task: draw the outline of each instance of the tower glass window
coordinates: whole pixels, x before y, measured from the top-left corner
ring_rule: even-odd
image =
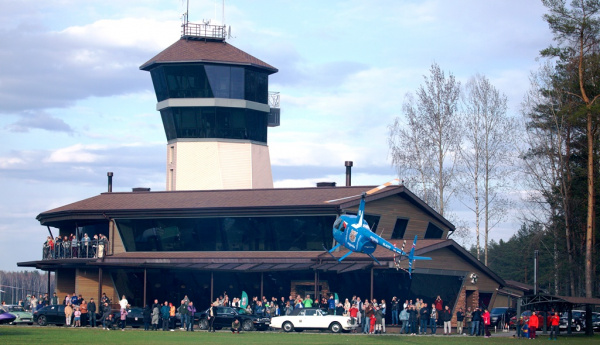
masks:
[[[180,138],[219,138],[249,140],[267,143],[267,121],[268,113],[242,108],[212,107],[172,107],[161,110],[161,115],[165,129],[165,133],[168,140]]]

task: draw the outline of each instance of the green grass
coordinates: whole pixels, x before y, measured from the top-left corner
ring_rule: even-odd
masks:
[[[119,330],[111,331],[85,328],[77,329],[52,326],[45,327],[29,326],[14,326],[2,325],[0,329],[0,344],[138,344],[171,344],[175,343],[230,344],[242,345],[251,344],[263,345],[268,344],[280,345],[285,344],[300,344],[304,345],[319,344],[438,344],[446,345],[491,344],[530,344],[528,340],[519,340],[504,336],[493,336],[489,339],[459,336],[446,337],[442,336],[407,336],[391,334],[380,335],[310,333],[253,332],[236,334],[224,331],[219,331],[215,333],[178,331],[172,332],[146,332],[142,330],[128,328],[123,332]],[[535,344],[600,344],[600,335],[589,338],[582,335],[576,335],[569,337],[559,337],[558,342],[550,341],[541,334]]]

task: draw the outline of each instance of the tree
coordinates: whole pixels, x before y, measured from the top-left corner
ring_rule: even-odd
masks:
[[[444,216],[446,206],[454,191],[457,153],[461,140],[461,128],[458,110],[458,103],[460,92],[460,84],[452,74],[446,75],[435,62],[430,69],[430,77],[424,76],[424,84],[420,86],[416,92],[416,98],[408,94],[403,105],[403,110],[406,116],[406,124],[396,117],[394,124],[389,127],[389,144],[391,152],[392,164],[396,167],[398,174],[413,191],[426,202]]]
[[[587,206],[585,266],[585,287],[586,297],[591,298],[593,294],[593,246],[595,205],[594,180],[594,143],[597,127],[597,111],[594,106],[600,95],[596,81],[588,70],[589,60],[593,60],[598,54],[598,48],[600,28],[600,19],[598,15],[600,11],[600,0],[573,0],[568,8],[565,0],[541,0],[550,12],[544,16],[550,27],[559,46],[547,48],[541,52],[542,56],[557,57],[577,68],[578,76],[579,91],[576,95],[583,103],[582,109],[586,120],[587,152]]]
[[[500,192],[507,188],[507,180],[512,170],[515,132],[516,128],[513,121],[507,114],[507,97],[494,87],[486,77],[478,74],[470,79],[466,85],[464,99],[464,142],[459,151],[462,170],[462,194],[467,196],[473,204],[465,204],[474,212],[476,227],[476,256],[480,260],[480,221],[483,211],[484,231],[484,263],[488,265],[488,252],[489,234],[496,224],[505,217],[510,203],[506,198],[502,197]]]

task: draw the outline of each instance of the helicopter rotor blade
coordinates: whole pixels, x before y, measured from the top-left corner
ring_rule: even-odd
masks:
[[[381,190],[385,188],[386,187],[394,185],[401,185],[401,183],[399,179],[394,179],[372,189],[366,192],[367,196]],[[360,194],[346,197],[337,199],[331,200],[326,201],[326,203],[330,203],[339,201],[343,200],[357,197],[362,195],[362,193]]]

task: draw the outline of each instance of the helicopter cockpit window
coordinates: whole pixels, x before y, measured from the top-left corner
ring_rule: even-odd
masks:
[[[345,221],[343,221],[341,217],[338,217],[336,221],[334,223],[334,229],[343,232],[346,230],[347,224]]]

